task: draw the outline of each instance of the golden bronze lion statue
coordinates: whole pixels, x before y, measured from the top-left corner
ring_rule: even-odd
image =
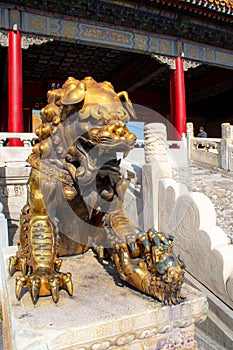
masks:
[[[106,257],[112,259],[122,279],[139,290],[169,304],[179,302],[181,298],[181,287],[184,280],[184,265],[172,252],[173,236],[167,236],[152,229],[147,232],[138,232],[122,210],[124,195],[127,188],[128,181],[122,177],[116,154],[121,151],[126,155],[134,146],[137,138],[127,129],[126,124],[136,114],[126,92],[116,93],[110,82],[97,83],[91,76],[80,81],[70,77],[59,90],[48,91],[48,103],[41,113],[43,123],[36,130],[39,141],[34,147],[28,161],[32,167],[28,185],[28,201],[22,210],[20,221],[20,243],[16,255],[10,258],[10,275],[19,269],[23,275],[16,277],[16,298],[21,299],[23,289],[28,288],[34,305],[40,296],[52,295],[54,302],[58,302],[60,289],[65,288],[71,296],[73,292],[71,273],[60,273],[61,262],[60,256],[84,253],[90,247],[97,252],[101,262]]]

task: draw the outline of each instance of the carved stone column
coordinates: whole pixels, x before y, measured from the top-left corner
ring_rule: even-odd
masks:
[[[194,135],[194,130],[193,123],[190,122],[186,124],[186,131],[187,137],[193,137]]]
[[[186,128],[187,142],[187,150],[188,160],[190,163],[191,159],[191,138],[194,137],[194,128],[193,123],[190,122],[186,124]]]
[[[222,138],[229,138],[233,139],[233,134],[232,125],[231,127],[230,123],[222,123],[221,126],[221,130]]]
[[[232,160],[231,156],[232,150],[233,130],[232,125],[231,127],[230,123],[222,123],[221,126],[222,139],[221,142],[221,167],[226,170],[229,170],[231,167]]]
[[[159,219],[158,214],[158,186],[160,179],[165,178],[171,178],[172,172],[171,165],[169,164],[167,146],[166,142],[167,140],[167,134],[165,125],[161,123],[150,123],[145,126],[145,149],[145,158],[146,164],[143,165],[142,170],[142,183],[143,191],[144,213],[144,229],[147,230],[151,227],[158,229],[158,223]]]

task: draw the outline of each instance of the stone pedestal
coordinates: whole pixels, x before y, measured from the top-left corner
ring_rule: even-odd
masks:
[[[15,253],[15,247],[7,247],[3,253],[3,264],[5,273],[2,303],[5,348],[9,350],[59,350],[63,349],[70,350],[103,350],[108,349],[131,350],[163,350],[168,349],[197,350],[198,346],[194,339],[194,332],[195,324],[204,320],[207,313],[207,299],[202,293],[187,285],[183,285],[183,295],[187,298],[180,305],[166,306],[142,294],[120,281],[116,272],[111,263],[103,265],[99,264],[91,251],[81,256],[65,258],[61,270],[65,272],[69,271],[73,274],[74,288],[74,296],[70,298],[65,291],[61,291],[59,303],[55,305],[50,297],[41,298],[34,307],[27,292],[18,303],[14,294],[15,277],[7,277],[7,270],[8,258]]]
[[[2,213],[3,209],[3,206],[1,202],[0,203],[0,255],[1,257],[3,247],[7,247],[9,245],[8,240],[8,236],[7,221],[4,214]],[[2,290],[2,269],[0,265],[0,294]]]
[[[18,229],[19,225],[20,214],[22,207],[26,204],[27,200],[27,183],[31,168],[25,162],[25,165],[14,164],[11,166],[4,167],[0,167],[0,200],[4,206],[4,213],[8,221],[9,241],[11,245],[15,240],[14,238]]]

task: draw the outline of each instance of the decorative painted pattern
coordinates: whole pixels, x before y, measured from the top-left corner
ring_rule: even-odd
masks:
[[[81,40],[105,44],[111,44],[112,46],[116,46],[128,48],[133,47],[133,37],[132,33],[128,33],[121,30],[117,30],[106,27],[96,26],[88,24],[84,24],[82,23],[78,25],[80,29],[79,38]]]
[[[46,36],[61,40],[66,40],[88,44],[92,44],[99,45],[111,48],[117,48],[130,51],[150,54],[152,53],[160,55],[175,57],[182,54],[185,59],[212,64],[224,67],[233,67],[233,51],[227,50],[217,47],[207,45],[182,39],[177,40],[177,38],[171,36],[132,29],[113,26],[102,25],[88,20],[73,18],[69,19],[59,18],[52,18],[48,16],[1,8],[0,11],[0,27],[6,30],[11,28],[15,22],[24,35],[31,34],[35,34],[38,36]]]

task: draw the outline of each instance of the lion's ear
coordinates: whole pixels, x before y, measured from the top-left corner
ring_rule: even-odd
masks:
[[[69,84],[65,90],[64,94],[61,100],[62,104],[65,105],[76,104],[80,102],[84,99],[86,90],[85,85],[86,84],[82,81],[77,84],[73,83]]]
[[[122,92],[117,93],[117,95],[124,107],[127,111],[130,117],[134,117],[132,118],[137,119],[136,113],[132,104],[128,96],[128,93],[126,91],[122,91]]]

